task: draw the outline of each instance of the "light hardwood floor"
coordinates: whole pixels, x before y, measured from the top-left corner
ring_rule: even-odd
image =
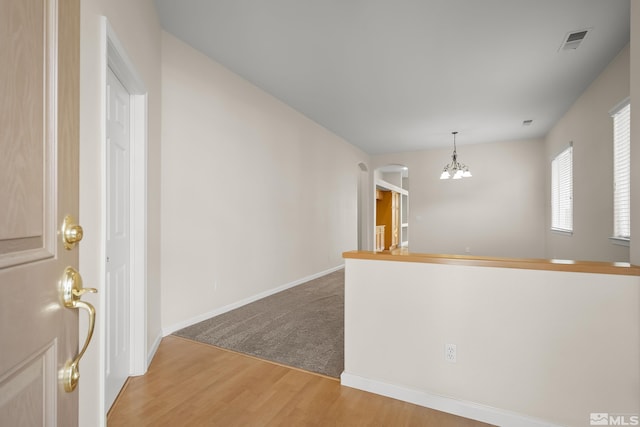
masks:
[[[108,427],[127,426],[392,426],[429,426],[448,427],[485,426],[485,424],[342,386],[334,379],[282,366],[186,339],[170,336],[164,338],[146,375],[129,379],[108,416]]]

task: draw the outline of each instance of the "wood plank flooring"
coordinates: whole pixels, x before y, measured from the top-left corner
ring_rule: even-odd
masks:
[[[108,415],[108,427],[129,426],[356,426],[420,426],[457,427],[486,426],[486,424],[342,386],[334,379],[294,369],[174,336],[164,338],[146,375],[130,379]]]

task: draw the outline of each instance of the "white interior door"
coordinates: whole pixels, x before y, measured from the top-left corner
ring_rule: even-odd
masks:
[[[130,104],[130,94],[110,69],[108,69],[107,82],[106,152],[107,163],[106,246],[105,290],[106,306],[106,368],[105,407],[110,408],[130,373],[130,206],[130,123],[131,119]]]
[[[59,289],[65,269],[78,266],[78,246],[64,248],[62,226],[65,215],[78,216],[79,76],[79,0],[0,0],[0,426],[78,426],[78,391],[66,391],[63,382],[67,363],[75,359],[78,352],[78,308],[67,309],[61,302]],[[70,238],[81,238],[78,228],[71,228]]]

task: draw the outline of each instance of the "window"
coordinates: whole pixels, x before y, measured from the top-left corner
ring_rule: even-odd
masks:
[[[620,239],[626,240],[630,239],[630,141],[630,105],[629,100],[625,100],[612,114],[614,131],[613,139],[614,161],[614,198],[613,202],[614,212],[614,225],[613,238]]]
[[[551,186],[551,207],[552,215],[551,226],[552,230],[567,232],[573,232],[573,202],[572,151],[573,147],[569,146],[552,160],[551,171]]]

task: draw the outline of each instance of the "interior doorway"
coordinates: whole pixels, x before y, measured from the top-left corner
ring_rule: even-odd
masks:
[[[130,249],[130,144],[131,140],[130,131],[130,93],[115,75],[110,67],[107,72],[106,141],[106,171],[107,175],[106,202],[105,270],[106,328],[105,392],[106,406],[110,408],[123,386],[130,373],[130,286],[131,282],[130,271],[131,264]]]
[[[375,184],[374,189],[375,193],[373,209],[374,215],[374,251],[391,251],[401,248],[407,248],[409,244],[409,224],[408,220],[409,200],[409,171],[407,166],[394,164],[377,168],[374,173]]]
[[[147,91],[144,83],[122,45],[107,20],[103,18],[106,53],[103,85],[105,92],[103,165],[104,169],[103,226],[102,238],[104,258],[103,263],[104,278],[103,283],[105,289],[112,287],[110,281],[115,282],[113,288],[106,292],[104,303],[105,315],[103,320],[105,327],[101,345],[104,370],[104,414],[108,412],[119,390],[117,384],[129,376],[145,374],[147,367],[146,294],[147,279],[146,232],[147,203]],[[114,95],[109,93],[109,84],[113,86],[121,85],[120,119],[128,120],[128,135],[120,137],[129,145],[126,153],[121,142],[116,146],[110,138],[114,138],[108,128],[111,114],[107,108]],[[110,247],[113,233],[120,237],[117,250]],[[119,157],[118,166],[109,162],[117,153]],[[125,106],[125,97],[128,102],[128,112]],[[115,198],[110,200],[117,186]],[[108,377],[114,372],[114,378]]]

